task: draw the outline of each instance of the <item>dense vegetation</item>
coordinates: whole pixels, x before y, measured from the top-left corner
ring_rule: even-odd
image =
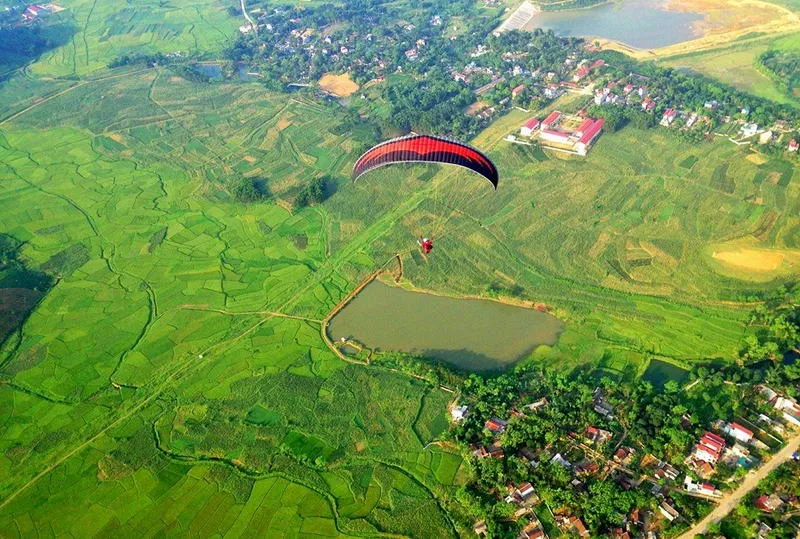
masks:
[[[800,94],[800,54],[794,51],[768,50],[761,54],[758,59],[759,63],[764,66],[773,77],[779,80],[786,93],[793,96]]]
[[[661,391],[641,380],[627,382],[601,377],[593,369],[578,369],[571,373],[546,371],[523,365],[510,373],[487,379],[471,376],[461,386],[462,402],[468,405],[471,415],[453,429],[452,434],[468,454],[467,444],[490,446],[496,439],[504,450],[505,458],[469,459],[475,474],[474,481],[459,493],[475,518],[485,519],[494,534],[503,535],[518,528],[507,520],[511,508],[492,494],[505,492],[506,485],[531,481],[549,509],[558,514],[578,514],[598,537],[623,524],[624,517],[633,509],[655,509],[661,499],[653,495],[647,482],[634,489],[622,485],[613,474],[578,474],[580,485],[574,484],[575,473],[551,459],[557,452],[574,464],[579,461],[602,462],[583,445],[578,445],[588,426],[608,429],[615,437],[603,448],[595,448],[608,458],[615,448],[625,445],[635,448],[637,458],[626,467],[637,475],[649,473],[639,463],[643,455],[652,454],[680,468],[692,446],[714,420],[748,416],[754,408],[771,413],[758,396],[755,384],[764,383],[789,395],[797,395],[800,378],[800,364],[785,365],[777,354],[772,363],[754,368],[697,366],[692,370],[689,383],[685,389],[670,380]],[[771,319],[772,326],[791,327],[794,337],[776,342],[776,352],[785,353],[795,347],[800,326],[799,287],[782,291],[754,312],[754,320]],[[708,507],[687,497],[673,494],[670,501],[690,520],[701,515]],[[506,430],[498,437],[483,427],[490,417],[510,418]],[[599,392],[614,411],[613,420],[603,416],[593,408]],[[738,472],[720,465],[715,477],[719,480]],[[547,403],[532,412],[523,407],[540,399]],[[532,454],[538,463],[533,468],[528,461]]]
[[[20,258],[19,253],[23,244],[7,234],[0,234],[0,345],[4,342],[12,332],[19,328],[40,299],[45,295],[54,282],[51,276],[43,272],[28,267]]]

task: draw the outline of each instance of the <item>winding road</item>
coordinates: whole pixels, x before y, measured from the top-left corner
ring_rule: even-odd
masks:
[[[744,498],[751,491],[757,487],[758,483],[779,466],[791,459],[793,453],[800,448],[800,432],[795,432],[793,436],[789,439],[787,445],[777,453],[768,461],[757,469],[747,474],[742,483],[736,490],[725,495],[715,509],[703,519],[697,523],[685,533],[681,535],[679,539],[692,539],[696,536],[705,533],[710,525],[720,521],[732,511]]]

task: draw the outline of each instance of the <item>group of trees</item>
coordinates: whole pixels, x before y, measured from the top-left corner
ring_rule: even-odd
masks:
[[[299,207],[304,207],[324,202],[332,193],[335,188],[335,183],[330,177],[319,177],[311,180],[298,194],[295,199],[295,205]]]
[[[247,203],[254,202],[266,199],[270,196],[266,180],[242,177],[233,186],[233,194],[236,200],[240,202]]]
[[[785,92],[795,98],[798,94],[796,93],[800,88],[800,54],[796,51],[783,51],[774,49],[766,51],[759,56],[758,60],[759,64],[765,68],[768,73],[782,85]]]

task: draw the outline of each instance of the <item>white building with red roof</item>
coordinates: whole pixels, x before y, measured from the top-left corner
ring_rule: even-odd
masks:
[[[752,439],[754,435],[752,431],[735,422],[731,422],[725,426],[725,433],[739,441],[745,443],[749,443]]]
[[[521,84],[512,89],[511,93],[512,97],[513,98],[517,97],[526,87],[525,84]]]
[[[532,118],[526,121],[520,129],[520,135],[530,137],[539,127],[541,122],[537,118]]]
[[[707,431],[701,438],[699,442],[695,447],[693,454],[693,458],[699,461],[706,462],[713,466],[717,463],[725,448],[725,441],[719,436]]]
[[[548,115],[541,123],[542,129],[548,129],[557,123],[561,118],[562,114],[558,111],[554,111]]]
[[[579,140],[575,144],[575,149],[578,154],[582,155],[586,155],[589,148],[599,135],[605,122],[605,119],[594,119],[591,125],[587,126],[582,132]]]
[[[800,143],[795,139],[791,139],[789,143],[787,148],[789,152],[797,152],[800,147]]]

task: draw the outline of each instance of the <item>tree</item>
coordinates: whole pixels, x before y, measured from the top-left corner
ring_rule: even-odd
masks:
[[[233,194],[236,200],[240,202],[246,203],[259,201],[268,198],[268,193],[265,180],[261,180],[249,178],[242,178],[233,186]]]
[[[295,200],[295,204],[300,207],[304,207],[324,202],[330,195],[332,185],[328,178],[314,178],[307,186],[302,189]]]

